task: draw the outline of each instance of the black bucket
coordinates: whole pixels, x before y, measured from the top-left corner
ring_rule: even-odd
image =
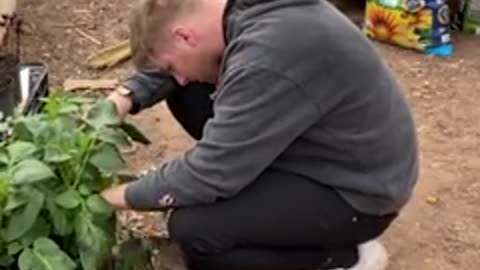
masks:
[[[22,112],[25,114],[34,114],[38,113],[42,111],[44,105],[41,98],[46,98],[49,94],[48,69],[47,63],[41,62],[28,62],[21,64],[21,69],[25,68],[29,68],[29,82],[28,97]]]
[[[19,83],[19,62],[15,56],[11,55],[0,56],[0,111],[6,116],[11,115],[14,111],[20,96]]]
[[[8,81],[6,80],[2,80],[0,87],[0,110],[4,116],[7,116],[12,114],[14,110],[16,105],[15,98],[15,94],[14,89],[11,85],[14,83],[13,80],[8,79]]]

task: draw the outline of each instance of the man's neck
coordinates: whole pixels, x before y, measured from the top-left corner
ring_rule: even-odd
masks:
[[[208,28],[208,31],[212,38],[211,40],[217,47],[219,52],[223,51],[225,47],[225,42],[223,38],[225,29],[224,30],[223,23],[224,17],[227,4],[227,0],[209,0],[211,1],[206,1],[207,7],[206,11],[205,18],[208,18],[207,24]]]

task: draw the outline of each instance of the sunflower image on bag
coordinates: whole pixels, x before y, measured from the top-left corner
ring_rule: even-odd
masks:
[[[414,49],[428,54],[447,55],[451,55],[452,49],[449,26],[449,9],[446,0],[367,0],[366,19],[364,30],[367,36],[373,39],[407,48]]]

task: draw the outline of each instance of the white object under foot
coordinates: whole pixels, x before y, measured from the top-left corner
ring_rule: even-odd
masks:
[[[359,246],[359,261],[352,267],[344,270],[385,270],[387,266],[388,262],[388,256],[386,250],[380,242],[376,240],[373,240],[360,245]]]

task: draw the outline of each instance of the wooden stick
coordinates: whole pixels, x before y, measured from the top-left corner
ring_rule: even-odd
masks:
[[[17,2],[16,0],[0,0],[0,18],[0,22],[5,23],[3,18],[1,16],[2,15],[12,16],[16,10]],[[0,48],[3,44],[4,40],[7,30],[6,26],[0,26]]]
[[[85,26],[89,26],[89,23],[85,23],[87,22],[83,23],[54,23],[48,24],[53,27],[68,28],[81,27]]]
[[[71,91],[83,89],[111,89],[115,88],[118,84],[118,80],[116,79],[109,79],[87,80],[82,80],[68,79],[63,83],[63,87],[65,91]]]
[[[86,33],[80,29],[79,28],[75,28],[75,31],[79,34],[88,39],[94,43],[98,45],[102,45],[102,42],[101,42],[97,39]]]

